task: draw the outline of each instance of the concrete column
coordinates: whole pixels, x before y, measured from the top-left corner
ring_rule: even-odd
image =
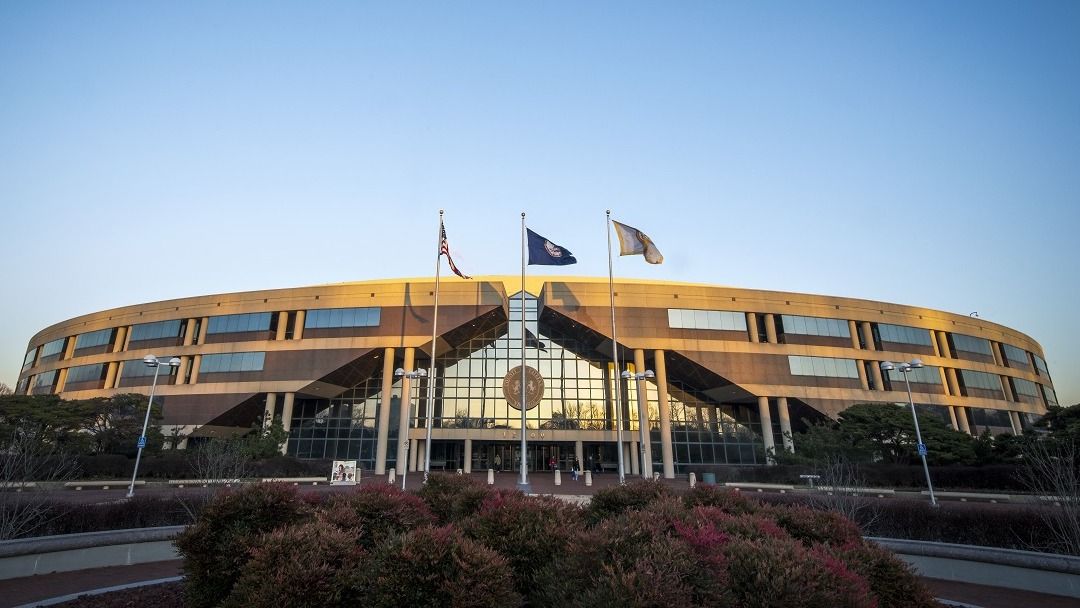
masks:
[[[760,339],[757,322],[757,315],[753,312],[748,312],[746,315],[746,320],[750,341],[753,343],[758,343]]]
[[[288,319],[288,311],[279,311],[277,314],[277,325],[274,340],[279,341],[284,340],[286,334]]]
[[[869,390],[869,382],[866,374],[864,361],[858,359],[857,364],[857,372],[859,377],[861,388],[864,390]]]
[[[953,355],[949,346],[947,332],[943,331],[937,331],[936,334],[937,339],[935,342],[935,347],[938,352],[940,352],[940,356],[949,358],[953,358]]]
[[[472,470],[472,439],[466,438],[464,441],[464,457],[463,472],[466,474],[471,474]]]
[[[858,334],[858,330],[856,322],[852,320],[848,321],[849,332],[852,344],[852,349],[860,349],[860,346]]]
[[[639,443],[635,438],[628,443],[630,460],[630,474],[635,476],[640,475],[639,460]]]
[[[1010,411],[1008,412],[1012,429],[1014,435],[1021,435],[1023,432],[1022,424],[1017,411]]]
[[[674,470],[673,452],[671,428],[671,417],[666,372],[665,352],[659,349],[654,352],[654,360],[659,406],[660,429],[663,470],[664,479],[673,479],[675,475]]]
[[[636,389],[639,393],[638,407],[639,411],[639,424],[643,434],[643,447],[644,461],[640,464],[643,470],[651,472],[653,459],[651,452],[651,425],[649,419],[647,380],[641,380],[636,383]],[[643,373],[645,369],[645,357],[643,349],[634,349],[634,359],[636,372]]]
[[[417,463],[420,450],[424,444],[415,439],[409,439],[410,444],[409,467],[409,472],[417,472]]]
[[[948,410],[950,417],[951,428],[955,431],[959,431],[960,429],[958,423],[956,411],[954,406],[948,406]]]
[[[61,368],[58,373],[55,388],[54,390],[56,394],[62,393],[65,387],[68,374],[68,368]]]
[[[195,334],[194,332],[196,320],[192,318],[186,320],[183,342],[183,346],[189,346],[193,344]]]
[[[778,397],[778,409],[779,421],[783,437],[782,441],[785,451],[794,453],[794,449],[789,411],[788,405],[788,401],[786,397]]]
[[[197,343],[201,345],[206,343],[206,339],[208,330],[209,321],[209,317],[202,317],[200,321],[199,328]]]
[[[707,410],[707,416],[710,434],[719,434],[720,429],[717,412],[717,408],[714,406],[709,406]]]
[[[575,464],[579,470],[582,470],[585,466],[583,450],[583,440],[575,440],[575,457],[576,461]]]
[[[123,373],[125,362],[121,361],[117,363],[117,372],[116,372],[113,385],[107,385],[106,388],[119,388],[121,380]]]
[[[128,351],[130,343],[130,325],[125,327],[121,328],[124,337],[121,341],[122,346],[121,351],[125,352]]]
[[[955,406],[957,420],[961,431],[971,435],[972,431],[969,423],[966,408],[962,406]]]
[[[174,384],[179,385],[185,384],[186,372],[187,367],[190,363],[190,356],[183,355],[179,357],[180,359],[180,364],[177,369],[177,372]]]
[[[876,346],[873,337],[871,323],[866,321],[861,322],[862,338],[867,350],[876,351]]]
[[[944,388],[944,395],[948,396],[952,395],[949,385],[948,380],[948,376],[944,367],[939,367],[939,374],[942,385]]]
[[[759,415],[761,424],[763,440],[766,456],[766,462],[773,465],[773,460],[771,454],[775,453],[775,447],[771,422],[771,415],[769,407],[768,397],[759,395],[758,400]]]
[[[957,371],[953,368],[945,368],[946,375],[948,382],[949,390],[953,396],[962,396],[957,377]]]
[[[293,339],[298,340],[303,339],[304,326],[306,314],[306,310],[297,310],[295,318],[295,322],[293,335]],[[408,367],[407,370],[411,370],[411,367]]]
[[[190,380],[189,384],[193,385],[197,383],[201,362],[201,355],[196,354],[198,355],[194,355],[191,365],[191,369]]]
[[[62,356],[62,360],[67,360],[72,359],[75,348],[76,336],[72,336],[66,339],[64,351]]]
[[[114,361],[107,363],[106,379],[105,380],[104,388],[107,389],[115,388],[115,384],[118,373],[119,363]]]
[[[1004,358],[1002,355],[999,343],[991,341],[991,349],[995,364],[999,366],[1004,366]]]
[[[291,392],[286,392],[284,396],[282,414],[282,425],[286,433],[290,433],[295,397],[295,393]],[[287,451],[288,443],[287,439],[280,452],[284,455]]]
[[[883,376],[880,367],[880,362],[876,360],[869,361],[872,375],[875,384],[876,390],[884,390]]]
[[[384,356],[380,402],[378,411],[375,474],[382,475],[386,473],[386,459],[388,444],[388,435],[391,412],[395,350],[393,347],[385,347]],[[279,321],[279,331],[282,326]],[[399,401],[402,405],[405,401]]]
[[[266,429],[272,425],[274,415],[276,408],[276,403],[277,393],[267,393],[263,419],[263,428]]]
[[[412,401],[411,388],[411,380],[404,375],[401,379],[401,394],[398,425],[398,437],[397,468],[401,471],[405,470],[408,434]],[[408,372],[412,371],[415,364],[415,348],[408,347],[404,349],[404,370]],[[415,462],[415,450],[412,451],[413,462]]]
[[[1011,402],[1016,401],[1016,399],[1012,392],[1011,385],[1007,376],[999,376],[1000,381],[1002,386],[1002,389],[1005,400]]]
[[[768,343],[777,344],[777,339],[774,314],[770,313],[765,313],[765,322],[766,334]]]
[[[928,331],[930,335],[932,348],[935,356],[942,356],[941,351],[939,345],[939,332],[933,329],[929,329]]]

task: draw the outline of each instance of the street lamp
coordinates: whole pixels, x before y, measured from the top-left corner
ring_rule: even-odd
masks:
[[[935,507],[937,506],[936,498],[934,493],[926,459],[926,455],[927,451],[922,439],[916,411],[913,401],[908,374],[914,369],[923,368],[923,363],[918,359],[914,359],[910,362],[906,363],[900,363],[895,365],[889,361],[884,361],[880,363],[880,369],[885,372],[896,370],[903,374],[914,424],[918,444],[917,449],[922,462],[927,482],[931,504]]]
[[[402,377],[414,380],[428,377],[428,371],[422,368],[407,372],[402,368],[397,368],[394,373],[395,377],[402,378]],[[401,469],[402,487],[404,491],[408,466],[408,456],[410,441],[407,435],[406,437],[399,437],[399,441],[404,441],[404,448],[405,462],[399,464]],[[412,386],[410,386],[408,394],[404,396],[408,410],[410,420],[412,417]],[[428,444],[425,449],[430,450],[430,444]],[[425,483],[427,475],[425,470]],[[430,434],[427,439],[430,441]]]
[[[637,397],[639,413],[639,432],[641,476],[645,479],[651,478],[652,470],[651,457],[647,457],[647,447],[648,435],[647,431],[648,423],[648,413],[645,401],[645,394],[644,380],[655,378],[655,373],[651,370],[646,370],[635,374],[625,369],[621,374],[622,378],[628,380],[632,378],[637,381]]]
[[[153,354],[144,356],[143,361],[145,365],[154,369],[154,374],[151,388],[148,399],[148,403],[141,434],[138,443],[138,448],[136,461],[131,483],[127,495],[128,498],[133,497],[135,483],[141,458],[141,454],[146,444],[146,437],[148,422],[151,411],[158,375],[162,362],[158,360]],[[167,365],[171,368],[178,368],[182,361],[176,357],[172,357],[167,361]]]

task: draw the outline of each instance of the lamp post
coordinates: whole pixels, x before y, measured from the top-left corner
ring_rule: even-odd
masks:
[[[138,443],[138,448],[136,461],[132,478],[127,495],[128,498],[133,497],[135,483],[141,458],[141,454],[146,444],[146,437],[148,422],[151,411],[158,375],[162,362],[157,359],[154,355],[146,355],[143,359],[144,364],[154,369],[153,381],[148,399],[148,403],[141,434]],[[167,365],[171,368],[176,368],[180,366],[181,360],[176,357],[172,357],[167,361]]]
[[[397,368],[394,373],[395,377],[406,378],[414,380],[428,377],[428,371],[422,368],[407,372],[402,368]],[[408,456],[410,440],[407,436],[403,438],[399,437],[399,441],[405,441],[404,448],[405,462],[400,463],[402,483],[402,490],[405,490],[406,477],[408,468]],[[407,395],[404,395],[409,413],[409,418],[412,418],[412,391],[413,387],[410,385]],[[425,470],[425,481],[426,483],[427,475]],[[425,448],[430,449],[429,443]],[[430,441],[430,434],[428,438]]]
[[[622,378],[628,380],[632,378],[636,381],[636,390],[639,414],[639,434],[641,475],[644,480],[650,478],[652,471],[652,465],[651,458],[647,457],[646,443],[648,439],[648,413],[645,401],[645,394],[644,380],[655,378],[655,373],[651,370],[646,370],[635,374],[625,369],[621,374]]]
[[[903,374],[904,379],[914,424],[918,444],[917,448],[924,470],[928,487],[929,495],[932,506],[937,507],[936,497],[934,493],[926,459],[926,447],[922,439],[916,411],[913,401],[908,374],[914,369],[923,368],[923,363],[918,359],[913,359],[911,362],[895,364],[889,361],[884,361],[880,363],[881,370],[886,372],[896,370]]]

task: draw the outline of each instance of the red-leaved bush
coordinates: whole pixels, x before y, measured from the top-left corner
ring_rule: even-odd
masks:
[[[315,516],[319,519],[339,529],[341,534],[348,536],[364,547],[371,548],[390,537],[405,533],[416,528],[435,524],[435,517],[425,503],[416,496],[386,484],[363,486],[354,492],[333,495],[325,501]]]

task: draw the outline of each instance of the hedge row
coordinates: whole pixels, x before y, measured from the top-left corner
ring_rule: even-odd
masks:
[[[714,606],[718,605],[816,607],[933,606],[932,597],[906,565],[889,553],[861,539],[858,527],[838,514],[794,506],[764,504],[715,487],[701,487],[681,497],[659,482],[641,482],[600,491],[585,510],[552,498],[526,496],[514,490],[493,490],[463,477],[435,475],[415,496],[381,484],[330,497],[324,502],[284,485],[257,485],[218,495],[176,542],[184,560],[186,602],[193,607],[350,605],[383,606]]]

